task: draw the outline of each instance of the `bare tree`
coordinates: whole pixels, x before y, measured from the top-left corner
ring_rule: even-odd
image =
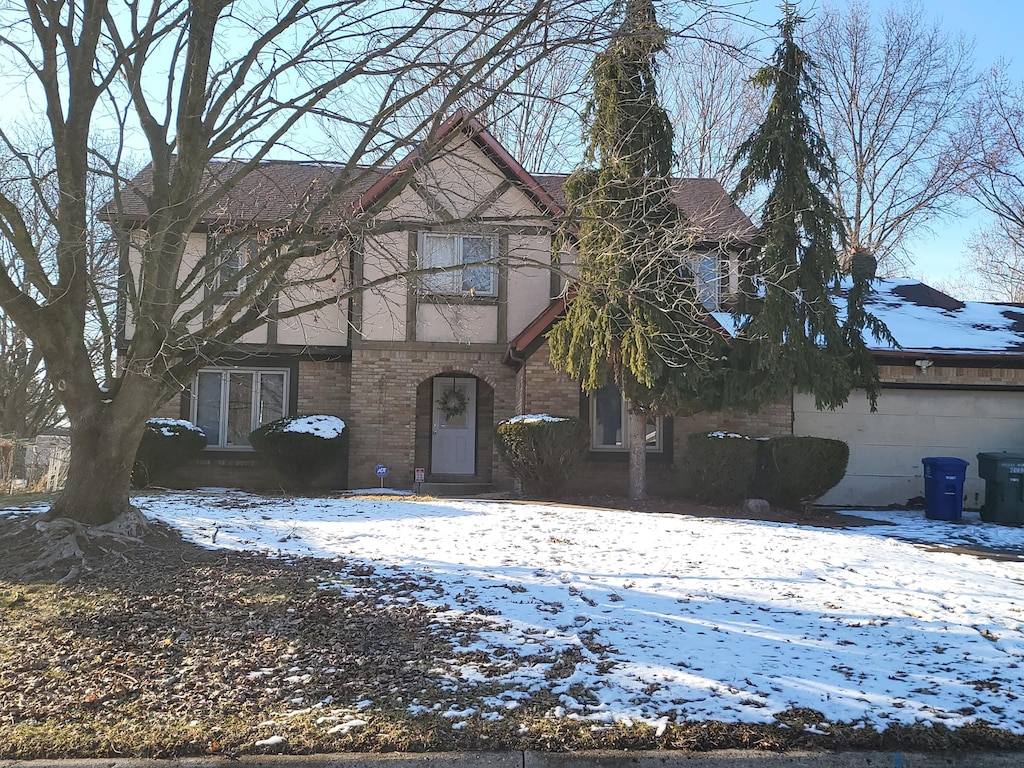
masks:
[[[1024,247],[1024,83],[1014,83],[1009,76],[1005,62],[1000,62],[984,76],[979,93],[971,108],[973,119],[964,143],[974,151],[972,178],[968,190],[977,202],[997,218],[1000,240],[1018,250]]]
[[[148,2],[27,0],[0,10],[0,70],[19,79],[29,96],[24,115],[6,111],[0,121],[0,147],[14,160],[47,217],[53,247],[27,220],[22,203],[0,188],[0,233],[25,271],[0,273],[0,308],[35,345],[70,422],[72,450],[67,486],[47,514],[95,525],[118,520],[141,527],[128,498],[131,465],[146,419],[208,360],[215,359],[248,332],[274,319],[296,318],[351,296],[335,246],[345,231],[352,188],[420,140],[424,158],[439,150],[432,137],[442,118],[431,114],[409,128],[396,119],[421,93],[410,74],[423,71],[450,73],[450,91],[438,108],[443,116],[477,83],[516,61],[507,82],[563,46],[590,38],[607,14],[600,3],[583,0],[484,0],[464,7],[436,0],[412,0],[393,8],[366,0],[298,0],[275,4],[218,0],[152,0]],[[89,202],[90,178],[107,177],[117,193],[104,213],[116,232],[123,262],[122,287],[130,340],[112,382],[99,382],[87,339],[90,305],[113,325],[97,296],[89,241],[94,229]],[[266,208],[289,198],[267,189],[260,163],[281,146],[302,147],[305,128],[312,116],[331,119],[347,150],[340,165],[310,182],[292,207]],[[204,255],[188,252],[189,236],[200,222],[216,219],[228,197],[254,191],[252,217],[222,222],[217,246]],[[18,137],[17,121],[37,119],[45,124],[53,159],[53,168],[38,173]],[[224,280],[209,279],[241,237],[254,237],[259,249]],[[148,168],[132,183],[123,169],[124,146],[132,140],[143,144]],[[109,125],[119,143],[113,150],[98,152],[96,138]],[[468,30],[478,30],[468,44],[445,45]]]
[[[17,438],[32,437],[59,423],[62,415],[59,402],[44,375],[42,355],[29,344],[24,334],[4,316],[0,314],[0,435]]]
[[[1024,230],[1010,220],[997,218],[995,222],[976,230],[967,241],[968,254],[964,260],[963,279],[964,295],[982,300],[1017,303],[1024,302]]]
[[[563,172],[573,167],[582,151],[579,126],[581,105],[585,98],[581,91],[589,56],[585,40],[580,45],[561,49],[532,66],[524,68],[522,62],[531,55],[527,49],[509,59],[502,69],[477,82],[463,100],[469,107],[479,109],[481,118],[490,132],[524,167],[533,172]],[[414,85],[423,94],[404,111],[403,120],[409,125],[416,125],[427,116],[439,113],[453,86],[456,73],[446,73],[439,76],[429,71],[412,73],[428,80]],[[466,30],[464,35],[481,44],[478,32]],[[455,41],[444,41],[450,46]]]
[[[672,45],[663,69],[663,99],[675,126],[677,163],[681,176],[717,179],[727,189],[735,188],[740,175],[732,161],[738,147],[753,131],[763,117],[764,93],[752,84],[753,74],[760,65],[758,45],[759,34],[752,31],[744,32],[728,19],[718,17],[707,20]]]
[[[959,194],[968,160],[963,144],[956,141],[976,79],[972,71],[972,45],[961,36],[952,36],[927,18],[923,8],[915,3],[891,7],[878,19],[863,0],[854,0],[847,7],[825,6],[805,44],[817,63],[822,97],[817,122],[835,157],[838,173],[830,194],[845,220],[851,251],[864,250],[875,253],[882,274],[899,272],[910,262],[905,246],[909,238],[931,221],[949,213]]]

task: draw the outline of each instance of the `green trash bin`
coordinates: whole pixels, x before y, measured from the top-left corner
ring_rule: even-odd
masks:
[[[981,514],[982,520],[1005,525],[1024,526],[1024,454],[1007,452],[985,452],[977,454],[979,476],[986,481],[985,492],[985,501]]]

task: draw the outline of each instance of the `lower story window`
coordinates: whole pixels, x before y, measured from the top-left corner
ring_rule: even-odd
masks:
[[[287,370],[206,369],[199,372],[193,389],[192,408],[192,420],[206,435],[209,448],[249,448],[249,433],[261,425],[286,416]]]
[[[618,387],[614,384],[608,384],[596,390],[590,397],[591,450],[608,451],[628,451],[628,408]],[[663,450],[663,419],[659,417],[648,417],[646,433],[646,446],[648,452],[659,452]]]

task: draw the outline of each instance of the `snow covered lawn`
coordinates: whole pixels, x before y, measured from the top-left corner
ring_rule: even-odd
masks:
[[[493,719],[513,717],[519,702],[546,691],[558,698],[551,716],[587,719],[597,728],[616,722],[664,723],[711,720],[768,724],[787,709],[811,708],[826,720],[882,729],[891,724],[939,723],[954,728],[979,720],[1024,735],[1024,530],[983,524],[968,512],[961,524],[927,521],[921,512],[865,512],[879,524],[849,529],[821,529],[782,524],[509,502],[362,498],[330,499],[276,498],[215,490],[140,497],[135,501],[148,515],[177,527],[187,539],[207,547],[254,550],[282,556],[343,557],[350,572],[339,571],[332,588],[360,590],[358,575],[369,568],[406,586],[376,600],[449,607],[442,617],[470,614],[485,622],[480,634],[436,666],[448,698],[409,703],[410,712],[443,712],[457,730],[472,716]],[[950,547],[998,547],[1000,558],[956,553]]]

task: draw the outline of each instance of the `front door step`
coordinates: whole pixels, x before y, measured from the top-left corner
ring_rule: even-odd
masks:
[[[456,482],[425,482],[413,487],[419,494],[443,497],[457,497],[472,496],[491,492],[495,489],[492,483],[486,483],[468,482],[464,483]]]

